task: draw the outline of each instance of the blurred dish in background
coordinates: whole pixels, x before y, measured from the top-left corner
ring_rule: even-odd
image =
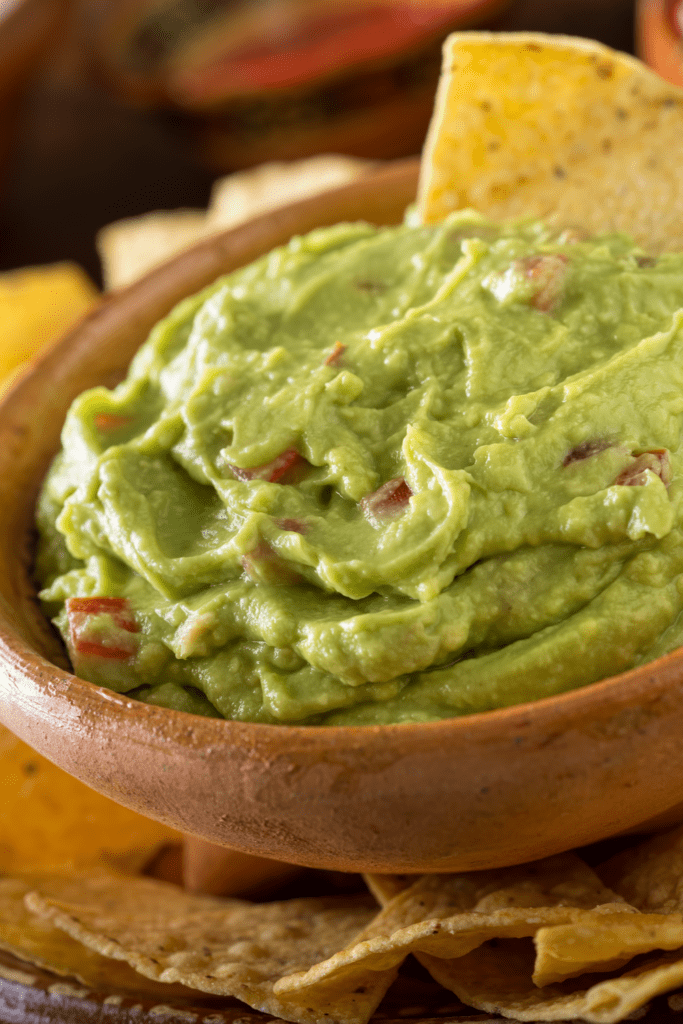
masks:
[[[0,170],[1,174],[13,141],[22,91],[30,74],[41,54],[45,52],[52,41],[65,12],[66,0],[0,0]]]
[[[170,108],[188,113],[199,128],[200,145],[205,160],[216,169],[232,169],[275,158],[291,158],[329,151],[381,158],[417,153],[423,140],[431,110],[440,66],[440,43],[451,28],[480,25],[507,7],[510,0],[265,0],[257,4],[250,0],[102,0],[96,5],[82,0],[83,18],[103,74],[120,95],[139,104]]]
[[[665,79],[675,84],[683,85],[683,0],[638,0],[636,8],[636,47],[638,55]]]

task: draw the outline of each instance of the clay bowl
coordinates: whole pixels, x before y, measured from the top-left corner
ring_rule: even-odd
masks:
[[[312,728],[257,725],[202,718],[141,704],[71,676],[61,649],[39,609],[30,577],[33,507],[38,487],[58,443],[61,424],[70,402],[84,387],[117,379],[149,328],[179,299],[300,231],[354,217],[394,223],[414,194],[418,167],[414,161],[395,164],[350,186],[264,217],[198,246],[126,290],[108,297],[17,385],[0,411],[0,721],[57,764],[117,801],[206,840],[251,853],[316,867],[387,872],[481,869],[526,861],[608,837],[663,814],[675,821],[683,793],[683,652],[676,652],[641,669],[560,696],[504,710],[428,724],[374,727]]]

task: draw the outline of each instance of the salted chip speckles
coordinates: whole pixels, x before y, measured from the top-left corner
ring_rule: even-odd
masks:
[[[625,910],[624,899],[606,887],[594,871],[575,854],[567,853],[528,864],[498,869],[457,874],[416,876],[366,875],[370,890],[385,907],[385,929],[404,927],[421,920],[450,918],[467,913],[486,915],[505,910],[528,910],[559,908],[592,909],[600,905],[617,903]]]
[[[638,60],[589,40],[532,33],[506,34],[476,32],[452,34],[445,43],[443,69],[422,162],[418,207],[425,223],[439,222],[450,211],[470,206],[496,219],[539,217],[563,227],[575,227],[594,233],[625,231],[651,252],[680,251],[683,246],[683,181],[679,172],[683,156],[683,138],[680,131],[683,91],[663,81]]]
[[[317,1002],[293,1000],[274,994],[274,984],[284,975],[308,970],[315,963],[325,960],[364,929],[376,912],[365,901],[346,898],[302,899],[262,904],[190,895],[174,886],[151,879],[104,877],[65,881],[63,897],[53,885],[48,895],[39,889],[26,897],[27,907],[101,955],[124,961],[147,977],[164,982],[172,982],[212,994],[234,996],[254,1008],[303,1024],[365,1024],[382,994],[358,985],[355,991],[340,992],[335,986],[319,990]]]

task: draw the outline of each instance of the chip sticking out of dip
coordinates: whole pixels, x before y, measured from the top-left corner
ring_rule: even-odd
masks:
[[[369,724],[431,720],[518,703],[581,686],[649,660],[681,643],[683,552],[680,429],[683,400],[683,255],[654,255],[617,233],[599,235],[533,220],[497,222],[471,210],[451,212],[443,221],[378,230],[366,224],[337,225],[296,239],[181,304],[155,329],[119,388],[88,391],[74,403],[39,505],[41,597],[63,636],[77,674],[140,699],[201,714],[281,724]],[[631,124],[642,105],[643,82],[657,82],[636,64],[588,43],[523,36],[500,40],[546,100],[504,111],[511,152],[554,118],[555,92],[538,89],[546,47],[587,109],[596,91],[587,65],[602,82],[634,77],[618,101]],[[482,47],[473,64],[484,92],[500,86],[495,37],[459,36],[447,49]],[[664,142],[670,142],[672,117],[683,125],[679,93],[661,85],[657,103]],[[653,176],[640,200],[652,224],[660,222]],[[482,138],[473,127],[463,150],[478,169]],[[426,176],[438,167],[439,135],[431,137]],[[602,226],[586,215],[591,230],[614,226],[609,207]],[[558,136],[556,161],[567,156],[564,136]],[[583,178],[586,209],[593,193]]]
[[[683,250],[683,186],[680,173],[680,127],[683,114],[683,91],[661,79],[638,60],[591,40],[549,35],[475,32],[451,34],[445,44],[442,73],[422,164],[419,209],[425,223],[440,222],[450,211],[471,206],[494,218],[541,217],[550,223],[577,227],[589,233],[624,231],[651,252]]]

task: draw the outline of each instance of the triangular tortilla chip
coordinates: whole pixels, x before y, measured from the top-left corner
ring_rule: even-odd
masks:
[[[447,960],[466,956],[470,951],[491,939],[530,937],[543,928],[581,920],[596,907],[606,905],[622,919],[631,910],[602,884],[593,871],[575,855],[567,854],[512,868],[460,874],[422,876],[387,902],[385,908],[353,943],[324,962],[314,965],[307,972],[282,978],[275,985],[275,992],[280,996],[308,993],[308,999],[314,998],[319,989],[334,983],[341,989],[369,985],[372,979],[384,973],[388,985],[403,960],[411,953],[425,964],[435,958]],[[399,876],[379,876],[376,893],[389,893],[404,882]]]
[[[563,227],[579,227],[591,233],[625,231],[651,252],[676,251],[683,249],[683,179],[679,171],[683,160],[683,91],[667,83],[634,58],[589,40],[530,33],[454,33],[445,42],[443,71],[423,157],[418,206],[424,222],[437,222],[452,210],[470,206],[494,218],[539,217]]]
[[[587,973],[603,973],[624,966],[637,956],[657,950],[680,950],[683,946],[683,916],[679,914],[663,915],[627,912],[618,912],[613,905],[584,915],[570,924],[542,928],[535,934],[536,957],[533,976],[534,984],[540,987]]]
[[[578,1018],[594,1024],[616,1024],[644,1006],[654,997],[679,987],[683,982],[683,959],[680,953],[652,954],[631,969],[616,976],[587,981],[584,976],[561,984],[537,988],[531,980],[535,958],[534,947],[530,940],[503,940],[494,944],[485,944],[459,960],[446,961],[431,957],[422,961],[436,981],[453,991],[464,1003],[488,1013],[496,1013],[521,1021],[571,1021]]]
[[[484,1011],[529,1021],[585,1019],[596,1024],[613,1024],[648,1002],[654,996],[683,984],[683,958],[680,952],[661,954],[658,950],[683,947],[683,918],[679,915],[642,914],[603,887],[596,873],[572,853],[516,868],[447,876],[425,876],[408,888],[410,876],[368,876],[368,884],[379,902],[385,904],[385,918],[403,920],[413,907],[422,903],[425,914],[443,914],[449,904],[468,911],[459,915],[462,925],[475,909],[484,917],[480,945],[461,956],[444,956],[445,944],[436,956],[426,941],[414,943],[413,952],[436,981],[453,992],[465,1003]],[[647,952],[641,963],[616,978],[587,979],[576,974],[614,971]],[[456,916],[440,924],[453,930]],[[535,915],[548,923],[534,927]],[[529,938],[521,938],[525,922]],[[567,914],[566,923],[558,920],[562,912]]]
[[[139,996],[169,999],[175,996],[189,996],[191,991],[179,985],[168,985],[145,978],[126,964],[103,956],[91,950],[45,920],[30,912],[25,905],[25,896],[36,884],[36,877],[32,879],[0,878],[0,948],[17,958],[62,976],[73,977],[86,986],[111,992],[117,989]],[[50,878],[41,878],[40,883],[45,890],[50,891]],[[57,885],[60,890],[65,881],[57,877]]]
[[[664,913],[683,912],[683,825],[663,834],[652,837],[614,856],[596,869],[600,876],[632,905],[645,913]]]
[[[78,868],[107,863],[116,869],[134,872],[143,869],[161,845],[180,841],[180,835],[170,828],[136,813],[99,794],[37,753],[7,730],[0,726],[0,873],[19,874],[34,870]]]
[[[356,986],[355,990],[339,989],[334,983],[318,988],[315,1001],[275,995],[273,986],[284,975],[307,970],[352,941],[376,914],[364,898],[308,898],[261,904],[191,895],[176,887],[152,879],[102,875],[90,878],[63,880],[61,893],[56,878],[25,898],[28,908],[101,955],[124,961],[146,977],[163,982],[174,982],[205,992],[236,997],[256,1009],[302,1024],[366,1024],[387,986]]]

